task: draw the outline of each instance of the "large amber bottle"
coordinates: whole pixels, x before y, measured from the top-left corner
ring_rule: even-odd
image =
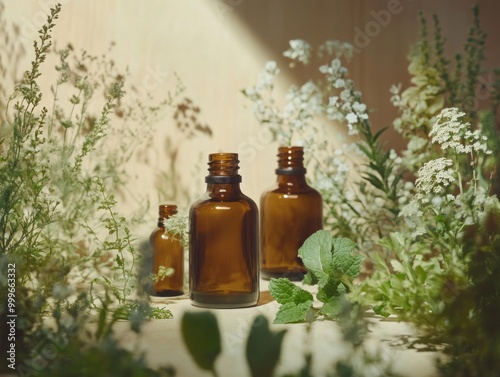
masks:
[[[262,277],[267,279],[282,277],[286,277],[292,280],[302,280],[306,270],[298,255],[298,250],[306,239],[316,231],[322,228],[322,199],[320,194],[306,183],[306,170],[303,163],[303,147],[291,147],[279,147],[277,175],[277,186],[263,193],[260,203],[261,237],[261,254],[260,265]]]
[[[184,270],[184,251],[183,246],[179,239],[170,233],[165,227],[165,221],[171,216],[177,213],[177,206],[170,204],[159,205],[159,215],[157,227],[152,233],[150,237],[150,244],[152,251],[153,273],[158,277],[152,288],[152,294],[159,296],[174,296],[183,294]],[[169,269],[173,269],[173,274],[169,276],[162,275],[161,271],[164,271]]]
[[[238,155],[234,153],[209,154],[209,174],[206,178],[207,190],[205,197],[193,204],[190,210],[190,234],[189,277],[190,296],[193,305],[212,308],[235,308],[255,305],[259,298],[258,216],[257,205],[240,191],[241,177],[238,173]]]

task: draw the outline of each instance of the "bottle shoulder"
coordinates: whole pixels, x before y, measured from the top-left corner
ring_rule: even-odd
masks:
[[[280,185],[276,184],[263,192],[262,197],[271,194],[301,194],[311,196],[316,196],[321,197],[321,194],[317,190],[310,186],[306,184],[298,185]]]
[[[156,240],[160,239],[166,241],[177,241],[177,239],[172,233],[165,229],[165,227],[158,227],[152,231],[149,238],[150,243],[155,241]]]
[[[203,200],[199,200],[192,204],[191,209],[192,210],[197,208],[208,207],[223,206],[232,207],[245,206],[243,207],[257,208],[255,201],[248,197],[243,196],[239,198],[232,200],[220,200],[213,198],[208,198]]]

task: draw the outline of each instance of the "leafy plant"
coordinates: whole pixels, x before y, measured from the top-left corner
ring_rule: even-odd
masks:
[[[2,212],[0,216],[0,264],[5,272],[10,265],[15,271],[15,313],[22,313],[16,322],[17,367],[29,373],[34,371],[48,375],[94,375],[96,367],[123,369],[135,375],[149,375],[153,372],[145,366],[142,357],[119,347],[114,339],[113,328],[118,319],[128,319],[132,330],[138,332],[143,321],[153,316],[167,318],[172,316],[165,308],[150,309],[148,298],[137,284],[140,255],[130,228],[134,224],[118,211],[118,202],[112,191],[118,191],[127,181],[120,166],[131,157],[126,138],[117,138],[116,149],[104,145],[104,138],[112,131],[111,122],[112,117],[128,119],[121,101],[124,95],[124,75],[112,74],[115,66],[84,53],[71,64],[68,60],[73,56],[71,47],[59,51],[58,79],[52,89],[53,98],[51,111],[42,105],[47,102],[39,84],[43,63],[52,51],[51,33],[62,6],[58,4],[51,11],[34,44],[34,60],[6,104],[1,103],[6,115],[1,118],[0,161],[0,192]],[[0,279],[0,314],[9,310],[7,298],[8,280],[2,275]],[[90,110],[91,102],[97,92],[104,93],[102,109],[97,115]],[[58,344],[57,355],[47,357],[46,344]],[[2,323],[0,334],[6,340],[8,328]],[[55,328],[47,325],[47,315],[55,320]],[[100,64],[105,74],[93,70],[93,64]],[[62,93],[69,95],[68,103],[61,104]],[[126,127],[121,130],[122,136],[134,131]],[[75,372],[83,365],[87,365],[85,371]]]
[[[329,231],[319,230],[308,238],[299,250],[299,255],[307,269],[307,273],[303,281],[304,284],[317,285],[317,299],[323,303],[322,307],[317,309],[313,307],[313,297],[311,293],[303,289],[284,278],[270,280],[269,286],[271,294],[281,306],[276,315],[274,323],[289,323],[315,320],[320,314],[330,319],[336,318],[341,311],[343,296],[353,289],[353,281],[360,273],[363,256],[354,254],[355,244],[350,239],[333,238]]]
[[[332,62],[319,66],[320,78],[289,89],[284,108],[279,109],[273,95],[273,81],[279,70],[275,62],[267,63],[257,85],[242,91],[253,103],[257,119],[271,130],[279,143],[302,142],[314,160],[311,164],[311,184],[321,191],[325,203],[324,226],[334,237],[351,239],[365,257],[359,285],[344,294],[344,287],[353,288],[339,278],[328,284],[324,279],[331,276],[332,267],[329,253],[318,252],[308,262],[303,250],[299,253],[309,271],[304,283],[318,283],[318,299],[323,302],[321,310],[327,319],[339,316],[342,298],[363,311],[369,307],[382,316],[394,315],[401,320],[411,321],[427,331],[427,340],[447,343],[446,351],[452,355],[451,362],[442,364],[442,371],[451,375],[492,376],[500,372],[500,338],[495,330],[492,314],[496,310],[500,291],[495,279],[499,251],[498,242],[500,234],[494,225],[498,212],[498,165],[500,153],[497,118],[500,85],[496,70],[490,74],[483,68],[486,35],[480,26],[478,6],[474,6],[472,25],[462,53],[457,53],[453,65],[445,54],[445,41],[438,18],[434,16],[434,34],[431,40],[425,16],[420,14],[421,28],[420,40],[410,53],[411,86],[402,91],[400,85],[391,88],[391,101],[401,112],[392,125],[409,141],[400,154],[393,150],[385,151],[380,138],[384,130],[374,131],[369,122],[369,112],[341,60],[352,53],[352,45],[329,40],[316,49],[318,60],[328,55]],[[314,317],[313,296],[285,279],[271,283],[274,296],[281,304],[279,322],[305,321]],[[351,146],[334,149],[331,141],[318,140],[323,134],[316,125],[325,119],[345,123],[348,135],[359,136]],[[291,66],[313,62],[313,48],[305,41],[293,40],[284,55],[292,59]],[[483,102],[478,93],[486,93],[489,99]],[[349,170],[362,173],[349,176]]]

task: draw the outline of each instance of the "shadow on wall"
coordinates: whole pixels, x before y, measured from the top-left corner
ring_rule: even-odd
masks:
[[[385,127],[390,127],[398,112],[390,103],[390,86],[400,83],[405,87],[409,85],[408,63],[407,56],[412,45],[417,41],[419,29],[418,13],[422,11],[431,23],[433,14],[438,15],[444,33],[448,38],[449,56],[459,51],[467,37],[468,28],[463,25],[471,25],[472,15],[471,8],[472,4],[469,0],[430,2],[420,2],[409,0],[383,0],[348,2],[321,0],[306,2],[299,0],[276,0],[271,2],[264,0],[212,0],[213,8],[219,15],[222,23],[227,17],[237,17],[249,30],[274,55],[268,56],[269,60],[276,60],[279,67],[286,67],[289,61],[280,54],[288,48],[289,39],[303,39],[316,46],[327,40],[337,40],[351,43],[354,47],[354,55],[347,66],[356,85],[362,92],[364,101],[370,109],[374,110],[370,116],[375,130]],[[487,61],[485,66],[490,69],[500,64],[500,50],[495,48],[500,38],[496,16],[500,10],[500,3],[486,0],[478,0],[482,25],[488,35],[487,44]],[[315,78],[317,65],[313,64],[309,67],[297,67],[290,72],[295,83],[303,83],[309,78]],[[396,147],[402,140],[397,132],[390,130],[383,135]]]
[[[172,117],[173,122],[177,131],[176,136],[170,134],[166,136],[163,143],[164,160],[168,162],[168,166],[156,173],[155,182],[155,187],[157,187],[159,197],[163,201],[180,202],[182,203],[190,201],[188,188],[182,182],[181,173],[178,166],[178,156],[184,142],[191,140],[198,137],[206,137],[211,138],[213,134],[212,128],[208,124],[201,122],[201,110],[199,106],[194,103],[192,99],[185,97],[174,105],[174,111]]]

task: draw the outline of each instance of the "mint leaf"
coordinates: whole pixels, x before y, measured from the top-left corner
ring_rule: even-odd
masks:
[[[281,305],[273,323],[289,323],[306,321],[311,314],[315,318],[320,314],[329,319],[335,318],[342,310],[342,304],[345,300],[344,295],[348,292],[354,278],[359,275],[363,257],[354,253],[356,246],[354,242],[346,238],[334,238],[327,230],[319,230],[310,236],[299,249],[298,253],[308,271],[301,282],[311,285],[317,284],[318,288],[317,299],[323,302],[323,307],[319,311],[313,308],[313,298],[311,294],[286,279],[271,279],[269,286],[272,295]]]
[[[313,297],[311,293],[297,286],[285,278],[280,278],[278,279],[272,278],[269,284],[269,288],[272,296],[278,303],[282,304],[277,313],[273,323],[288,323],[301,322],[305,321],[312,306],[313,301]]]
[[[334,238],[333,241],[333,252],[336,253],[345,253],[349,254],[353,252],[356,248],[356,244],[351,240],[347,238]]]
[[[348,290],[346,286],[342,283],[340,283],[337,287],[337,291],[339,295],[342,295],[348,292]]]
[[[338,277],[344,275],[354,278],[358,276],[360,271],[362,262],[364,257],[360,255],[349,254],[345,252],[335,253],[335,251],[332,260],[332,268],[333,276]]]
[[[316,294],[317,299],[321,301],[326,303],[332,296],[337,296],[339,295],[338,290],[338,286],[341,282],[339,280],[329,279],[326,284],[319,288],[317,295]]]
[[[312,273],[308,271],[305,275],[302,281],[303,284],[308,285],[313,285],[318,283],[318,281],[317,279]]]
[[[334,319],[342,312],[343,302],[346,300],[341,296],[333,296],[335,297],[330,297],[330,299],[326,302],[325,302],[320,311],[321,315],[322,314],[329,319]]]
[[[303,322],[307,319],[309,312],[312,308],[313,300],[297,304],[293,302],[288,302],[282,305],[279,309],[273,322],[275,324],[283,324],[290,323]]]
[[[337,280],[328,280],[328,282],[322,287],[318,290],[317,299],[325,303],[333,296],[341,296],[347,292],[347,288],[344,284]]]
[[[311,293],[299,287],[294,284],[289,280],[285,278],[280,278],[278,279],[272,278],[269,284],[269,288],[272,296],[278,303],[282,304],[286,304],[291,302],[297,304],[302,303],[313,300],[313,297]]]
[[[262,315],[258,315],[255,319],[250,330],[246,346],[246,356],[252,377],[271,377],[280,357],[281,346],[286,330],[282,330],[277,332],[271,332],[269,326],[267,318]]]
[[[319,230],[307,238],[303,245],[299,248],[298,253],[308,271],[321,281],[327,278],[327,273],[330,268],[330,266],[332,259],[332,236],[327,230]]]

